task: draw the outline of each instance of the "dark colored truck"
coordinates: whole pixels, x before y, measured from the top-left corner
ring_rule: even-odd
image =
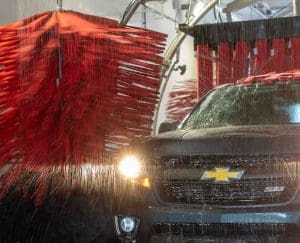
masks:
[[[119,210],[114,219],[117,237],[125,242],[285,242],[300,242],[300,122],[300,82],[295,81],[291,82],[278,81],[270,84],[229,84],[215,88],[204,97],[176,130],[160,134],[156,136],[133,143],[124,155],[119,165],[120,175],[132,183],[136,194],[140,199],[140,204],[128,204]]]

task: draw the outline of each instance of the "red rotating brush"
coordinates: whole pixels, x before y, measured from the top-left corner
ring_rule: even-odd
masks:
[[[34,16],[11,25],[0,27],[0,166],[13,165],[5,184],[14,182],[17,173],[26,169],[40,169],[44,173],[49,166],[60,166],[64,169],[69,165],[98,164],[106,162],[107,154],[111,154],[114,150],[127,143],[133,138],[150,134],[153,116],[159,93],[159,76],[162,59],[161,55],[164,50],[165,35],[148,30],[130,27],[120,27],[117,22],[109,19],[91,16],[69,11],[63,12],[48,12]]]

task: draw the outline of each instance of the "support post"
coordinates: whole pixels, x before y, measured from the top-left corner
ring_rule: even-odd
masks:
[[[58,87],[60,84],[62,77],[62,49],[61,44],[58,48],[58,77],[56,81],[56,86]],[[57,9],[58,11],[62,11],[63,9],[63,0],[57,0]],[[60,40],[59,41],[60,43]]]
[[[145,30],[147,27],[147,8],[144,4],[143,8],[142,21],[142,26]]]
[[[57,7],[58,11],[62,11],[63,9],[63,0],[57,0]]]
[[[300,0],[293,0],[293,10],[294,16],[299,16],[300,12]]]

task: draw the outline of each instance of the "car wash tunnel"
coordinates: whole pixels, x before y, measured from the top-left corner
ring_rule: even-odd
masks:
[[[0,0],[0,243],[203,243],[236,243],[269,242],[300,243],[300,0],[29,0]]]

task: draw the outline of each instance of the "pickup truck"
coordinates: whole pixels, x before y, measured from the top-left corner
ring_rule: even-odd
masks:
[[[174,131],[165,132],[149,138],[133,142],[122,156],[118,166],[120,176],[131,183],[141,202],[139,206],[128,203],[115,214],[114,218],[116,237],[124,242],[271,242],[300,242],[300,121],[300,81],[279,80],[270,82],[260,82],[258,78],[255,82],[227,84],[215,88],[202,98],[194,109],[180,124]],[[164,130],[168,127],[164,123]]]

